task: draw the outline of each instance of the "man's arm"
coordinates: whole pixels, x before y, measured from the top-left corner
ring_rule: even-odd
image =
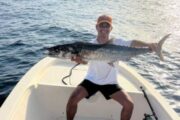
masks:
[[[138,40],[132,40],[131,45],[131,47],[135,47],[139,48],[143,47],[147,47],[153,51],[156,51],[157,49],[157,45],[159,44],[155,43],[148,43]]]

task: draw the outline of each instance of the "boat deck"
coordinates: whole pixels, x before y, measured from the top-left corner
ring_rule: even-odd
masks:
[[[23,114],[26,115],[23,119],[30,115],[34,120],[38,119],[35,111],[42,111],[38,113],[39,119],[48,120],[66,120],[66,116],[65,114],[67,101],[70,95],[75,88],[84,78],[86,74],[87,70],[87,65],[80,65],[75,68],[70,78],[68,78],[65,80],[68,84],[70,79],[71,84],[65,85],[62,83],[62,78],[67,75],[68,75],[70,70],[75,64],[71,64],[67,62],[59,60],[55,60],[48,68],[41,71],[35,79],[32,85],[27,92],[30,92],[29,96],[24,98],[29,100],[27,103],[24,103],[26,106],[19,107],[19,111],[27,111]],[[75,120],[110,120],[119,119],[120,113],[122,107],[116,102],[112,100],[107,101],[99,91],[97,94],[93,96],[89,99],[84,99],[79,103],[78,112],[76,116]],[[119,74],[118,77],[118,82],[124,90],[125,90],[132,96],[135,101],[138,101],[140,98],[142,101],[135,104],[135,111],[133,115],[135,119],[133,120],[139,120],[144,116],[144,112],[149,113],[151,112],[148,105],[143,96],[142,92],[140,91],[129,81],[126,78]],[[18,119],[22,119],[17,115],[15,120]],[[37,117],[32,117],[32,116],[36,116]],[[143,106],[140,105],[143,104]],[[25,101],[27,100],[22,100]]]

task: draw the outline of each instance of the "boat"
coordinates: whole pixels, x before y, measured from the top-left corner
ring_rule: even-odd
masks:
[[[41,60],[28,71],[20,80],[7,98],[2,105],[0,109],[0,120],[66,120],[66,105],[69,97],[72,92],[75,88],[83,79],[85,77],[88,65],[80,65],[72,70],[72,74],[69,78],[65,79],[67,86],[62,81],[63,78],[68,75],[70,70],[76,63],[55,58],[46,57]],[[180,120],[180,118],[174,110],[170,106],[166,101],[164,97],[159,94],[147,80],[137,73],[135,69],[129,66],[122,62],[119,62],[119,66],[117,70],[119,71],[118,78],[118,83],[123,89],[127,91],[132,98],[134,102],[134,109],[133,114],[131,119],[134,120]],[[120,120],[120,113],[122,108],[120,104],[112,100],[106,100],[100,92],[93,96],[89,99],[84,99],[80,102],[78,107],[78,111],[75,117],[75,120]]]

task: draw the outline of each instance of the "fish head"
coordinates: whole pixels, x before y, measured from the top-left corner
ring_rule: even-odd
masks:
[[[49,53],[48,52],[48,56],[52,57],[63,58],[70,58],[74,55],[78,54],[78,48],[77,44],[62,44],[64,45],[59,45],[51,47],[47,49]]]

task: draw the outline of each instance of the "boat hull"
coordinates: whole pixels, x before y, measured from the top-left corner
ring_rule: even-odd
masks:
[[[82,81],[87,71],[87,65],[81,65],[74,69],[71,77],[70,78],[71,84],[65,85],[62,83],[61,79],[68,74],[70,69],[75,63],[63,61],[61,60],[47,57],[42,60],[30,69],[22,78],[11,93],[3,104],[0,110],[0,119],[5,120],[66,120],[66,105],[69,97],[78,84]],[[132,120],[141,120],[144,118],[144,114],[152,114],[151,110],[140,88],[142,86],[145,90],[152,105],[159,119],[160,120],[178,120],[179,117],[172,109],[162,96],[158,93],[154,89],[150,83],[138,74],[134,70],[123,63],[120,63],[118,70],[121,74],[118,75],[118,82],[121,87],[129,93],[132,98],[134,102],[134,109],[132,117]],[[84,99],[79,103],[78,107],[78,111],[75,117],[75,120],[116,120],[120,118],[120,113],[122,109],[122,106],[116,102],[112,100],[106,100],[100,92],[88,99]],[[69,80],[65,80],[68,82]]]

